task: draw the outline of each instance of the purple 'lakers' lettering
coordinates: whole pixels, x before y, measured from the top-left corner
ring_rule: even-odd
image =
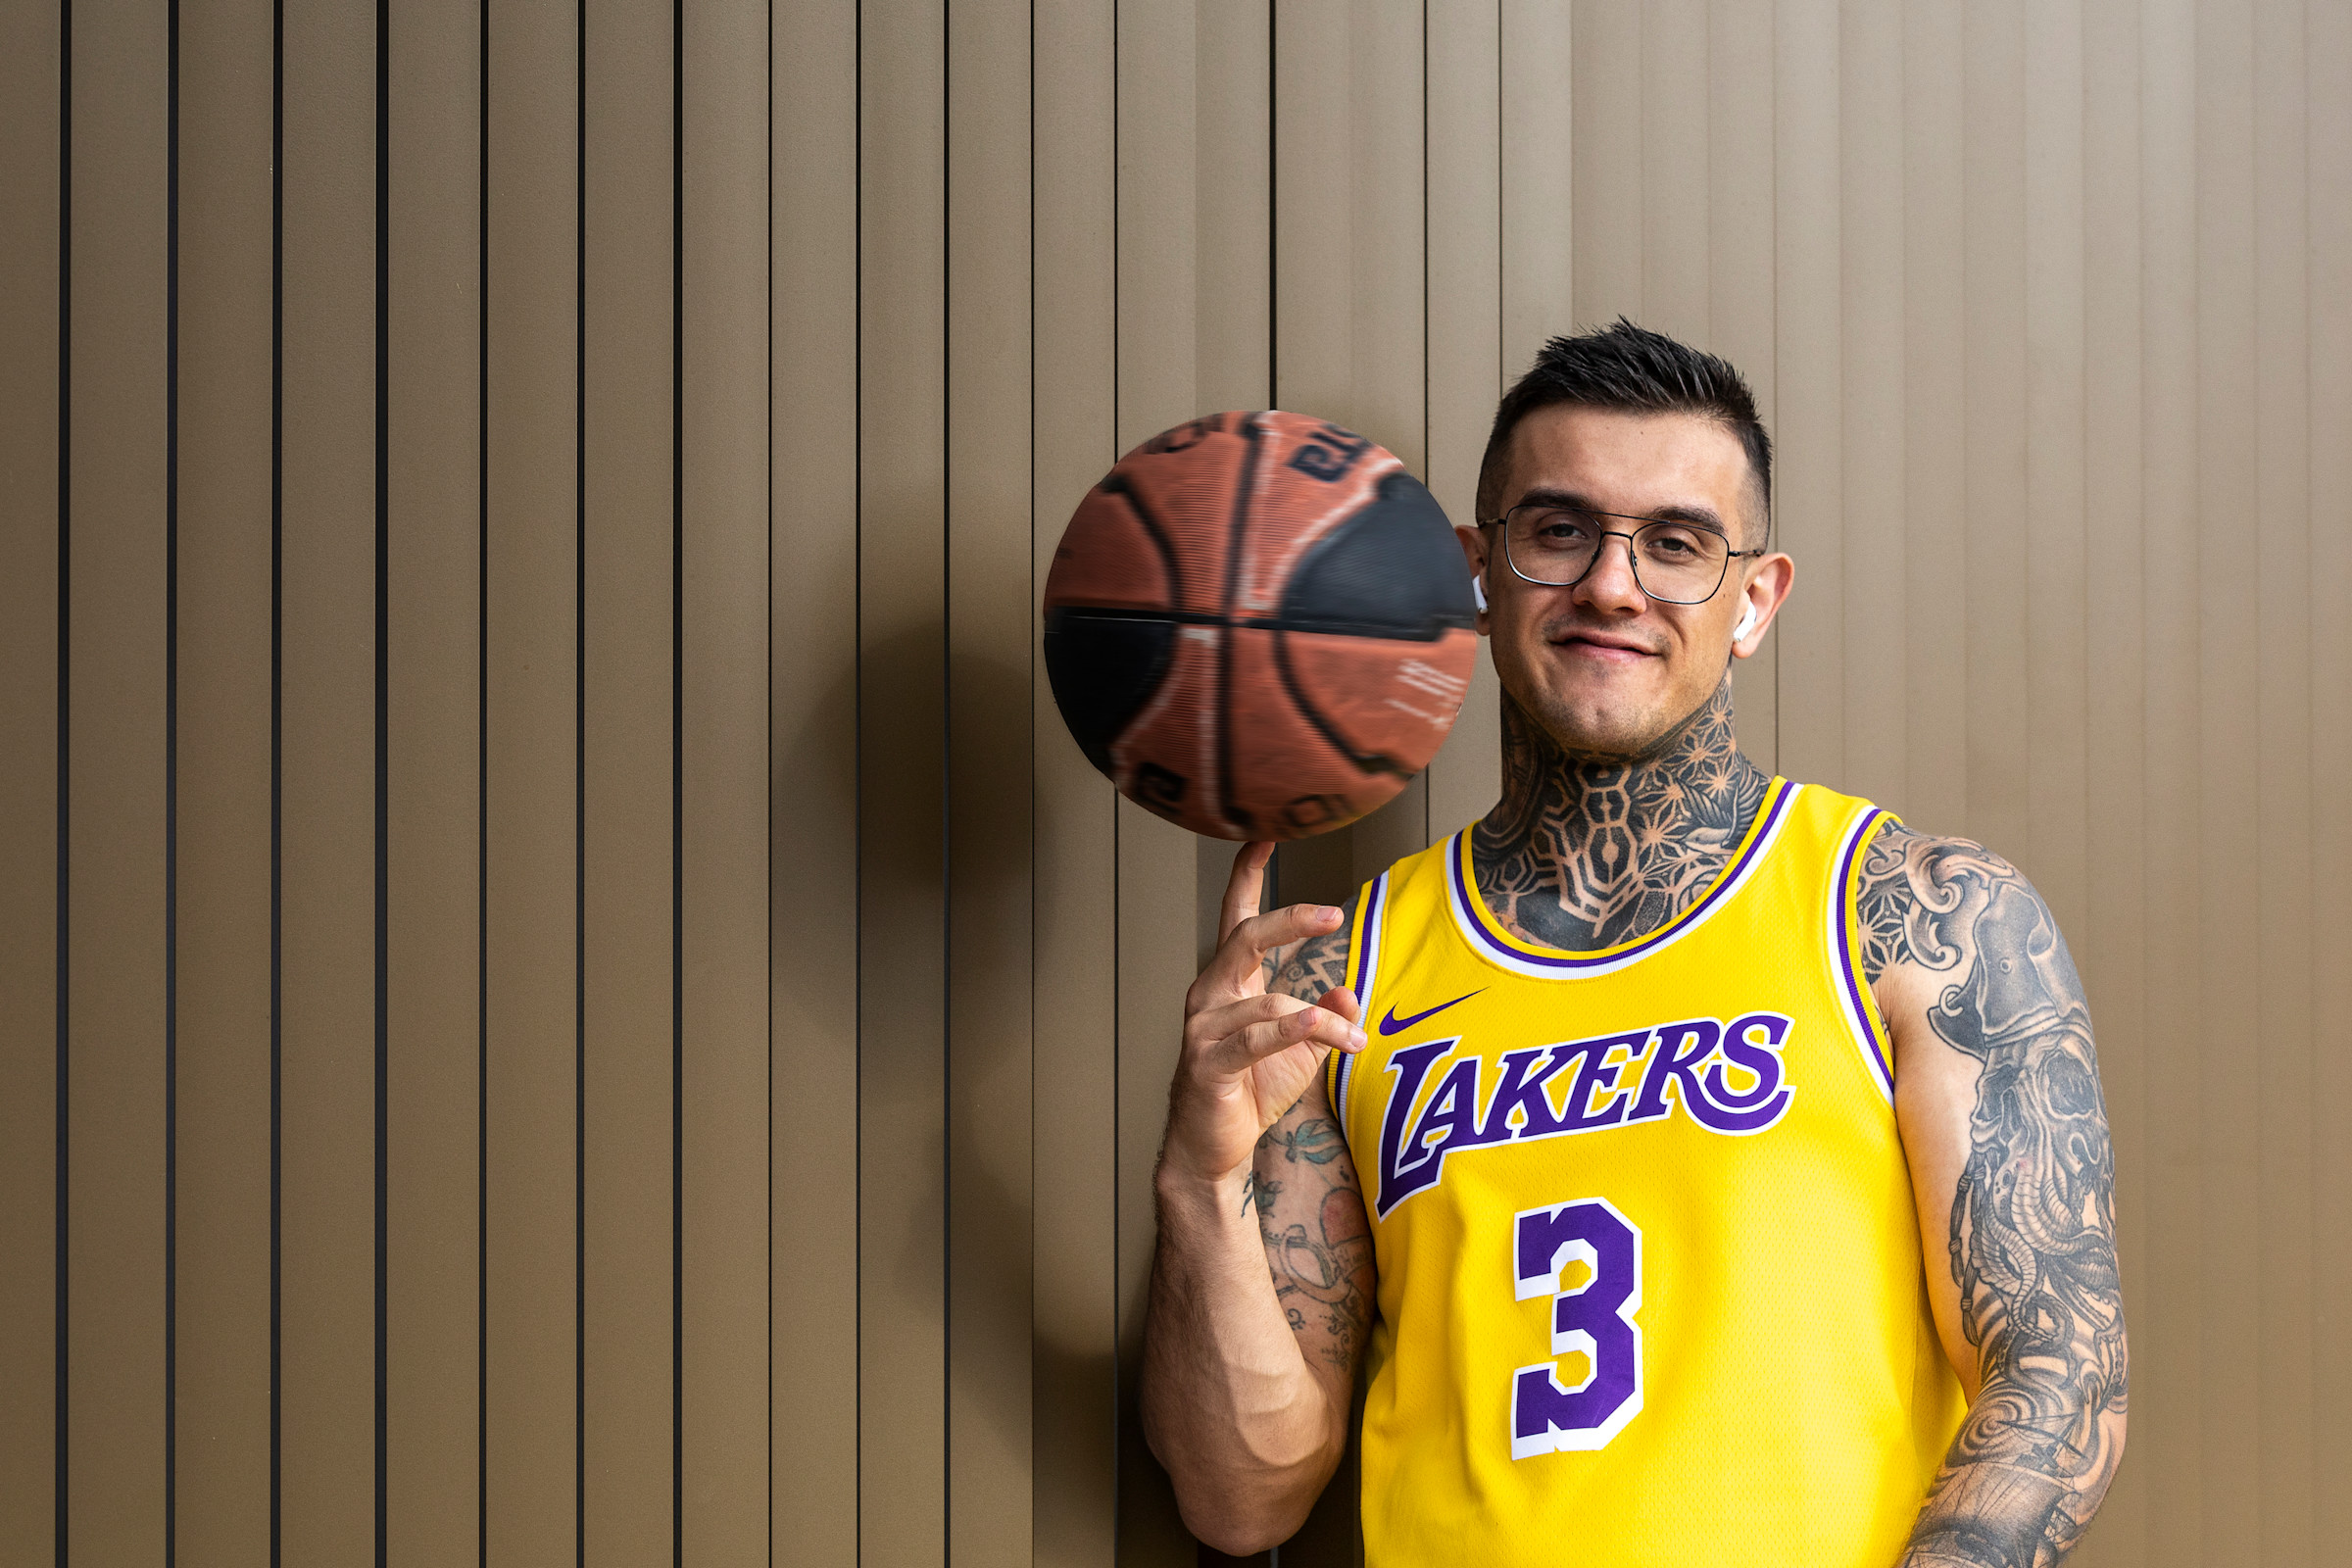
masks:
[[[1724,1031],[1720,1054],[1754,1078],[1752,1088],[1737,1095],[1728,1087],[1724,1065],[1709,1066],[1703,1078],[1710,1113],[1699,1116],[1714,1131],[1742,1135],[1762,1130],[1778,1121],[1792,1097],[1783,1082],[1783,1064],[1780,1053],[1791,1023],[1788,1017],[1770,1013],[1754,1013],[1737,1020]]]
[[[1414,1163],[1405,1165],[1404,1127],[1422,1083],[1433,1063],[1455,1046],[1458,1040],[1448,1039],[1404,1048],[1392,1054],[1385,1069],[1394,1076],[1384,1116],[1380,1157],[1380,1184],[1375,1209],[1382,1216],[1408,1194],[1437,1182],[1442,1167],[1443,1150],[1433,1154],[1416,1149]]]
[[[1547,1045],[1507,1053],[1499,1060],[1500,1077],[1478,1132],[1478,1143],[1501,1142],[1516,1136],[1537,1137],[1567,1130],[1552,1109],[1545,1085],[1574,1058]],[[1515,1110],[1522,1117],[1515,1125],[1510,1118]],[[1541,1070],[1535,1070],[1539,1058],[1544,1058]]]
[[[1618,1092],[1595,1109],[1591,1102],[1595,1092],[1613,1088],[1624,1066],[1641,1056],[1652,1031],[1644,1030],[1592,1039],[1561,1048],[1563,1053],[1581,1057],[1583,1065],[1568,1095],[1562,1130],[1574,1132],[1618,1125],[1623,1119],[1630,1093]],[[1612,1063],[1607,1058],[1621,1047],[1629,1055],[1626,1063]]]
[[[1483,1059],[1473,1054],[1455,1062],[1441,1081],[1408,1139],[1403,1158],[1411,1162],[1442,1159],[1445,1152],[1476,1142],[1480,1078]]]
[[[1638,1123],[1670,1115],[1672,1106],[1666,1098],[1670,1087],[1681,1082],[1680,1101],[1687,1108],[1703,1102],[1703,1093],[1698,1084],[1698,1067],[1714,1053],[1722,1031],[1718,1020],[1703,1018],[1662,1025],[1655,1032],[1656,1043],[1638,1102],[1628,1120]]]
[[[1485,1058],[1473,1052],[1452,1062],[1424,1100],[1422,1088],[1443,1057],[1462,1043],[1455,1038],[1399,1049],[1385,1064],[1392,1081],[1383,1116],[1376,1214],[1383,1216],[1411,1194],[1439,1183],[1447,1153],[1636,1125],[1669,1117],[1678,1105],[1692,1121],[1716,1134],[1749,1136],[1777,1124],[1792,1101],[1782,1055],[1791,1024],[1785,1014],[1754,1011],[1727,1024],[1707,1017],[1506,1053],[1497,1061],[1494,1088],[1479,1108]],[[1620,1080],[1646,1060],[1638,1086]],[[1567,1086],[1556,1102],[1551,1091],[1556,1080]]]

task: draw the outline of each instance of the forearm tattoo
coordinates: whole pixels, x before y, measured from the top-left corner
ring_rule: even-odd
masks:
[[[1254,1205],[1279,1301],[1305,1354],[1351,1376],[1366,1343],[1373,1312],[1374,1274],[1371,1239],[1357,1177],[1319,1079],[1258,1141],[1244,1206]],[[1343,982],[1349,943],[1346,923],[1338,931],[1303,942],[1283,960],[1272,990],[1313,1002]]]
[[[2114,1420],[2128,1410],[2126,1337],[2114,1242],[2113,1162],[2086,1006],[2078,975],[2048,908],[2011,864],[1968,841],[1924,836],[1890,824],[1868,848],[1860,896],[1871,977],[1912,962],[1947,981],[1928,1015],[1936,1036],[1980,1064],[1968,1157],[1952,1204],[1948,1250],[1966,1339],[1979,1349],[1982,1388],[1924,1503],[1905,1563],[2040,1568],[2063,1560],[2083,1534],[2121,1456]]]
[[[1301,1114],[1295,1109],[1264,1136],[1259,1145],[1252,1193],[1279,1302],[1304,1352],[1352,1376],[1366,1339],[1373,1311],[1371,1240],[1362,1200],[1337,1123],[1326,1114]]]
[[[1479,889],[1494,913],[1541,943],[1586,952],[1638,938],[1666,924],[1702,895],[1725,866],[1757,813],[1770,784],[1770,777],[1739,752],[1729,680],[1647,759],[1580,758],[1564,753],[1506,697],[1502,705],[1504,788],[1500,804],[1473,830],[1472,853]]]

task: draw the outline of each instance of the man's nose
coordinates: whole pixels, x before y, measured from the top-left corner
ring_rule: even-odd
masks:
[[[1635,572],[1630,538],[1609,532],[1600,539],[1594,562],[1575,589],[1577,601],[1599,611],[1640,612],[1648,605]]]

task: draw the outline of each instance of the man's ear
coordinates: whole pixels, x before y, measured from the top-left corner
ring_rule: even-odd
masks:
[[[1740,595],[1745,602],[1740,614],[1747,627],[1743,634],[1736,634],[1732,651],[1735,658],[1745,659],[1759,651],[1767,631],[1787,599],[1794,581],[1794,562],[1786,555],[1777,552],[1764,558]]]
[[[1463,550],[1473,581],[1474,594],[1478,608],[1476,627],[1480,635],[1489,635],[1491,630],[1490,602],[1486,589],[1488,563],[1487,541],[1482,528],[1458,525],[1453,529]]]

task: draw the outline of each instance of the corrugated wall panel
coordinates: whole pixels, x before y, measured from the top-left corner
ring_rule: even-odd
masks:
[[[2195,479],[2188,498],[2196,529],[2181,565],[2194,579],[2195,728],[2187,735],[2194,765],[2196,919],[2180,923],[2195,933],[2200,1009],[2180,1066],[2198,1092],[2199,1371],[2206,1391],[2260,1389],[2259,1294],[2231,1288],[2230,1282],[2263,1278],[2259,1210],[2262,1063],[2285,1043],[2269,1038],[2278,1020],[2261,997],[2261,828],[2256,815],[2264,801],[2259,662],[2263,630],[2258,573],[2277,564],[2270,552],[2244,548],[2247,535],[2266,543],[2259,364],[2252,4],[2201,0],[2195,16],[2194,228]],[[2203,1555],[2262,1547],[2261,1400],[2202,1399],[2194,1444],[2204,1493],[2200,1520]],[[2252,1020],[2264,1040],[2250,1063],[2209,1046]]]
[[[2196,204],[2196,70],[2193,6],[2165,0],[2141,13],[2141,391],[2142,483],[2139,536],[2143,569],[2145,832],[2140,844],[2146,907],[2143,1031],[2145,1142],[2140,1150],[2142,1200],[2154,1221],[2144,1233],[2143,1279],[2178,1282],[2132,1304],[2133,1436],[2131,1462],[2145,1475],[2147,1562],[2162,1568],[2206,1557],[2200,1408],[2220,1390],[2204,1381],[2199,1325],[2209,1293],[2199,1223],[2205,1147],[2198,1050],[2201,963],[2198,860],[2198,499]]]
[[[386,910],[385,1497],[387,1556],[397,1565],[474,1561],[482,1524],[482,1072],[483,484],[481,154],[483,80],[479,13],[470,0],[401,0],[389,17],[390,336],[386,411]]]
[[[2258,630],[2250,682],[2257,726],[2256,983],[2262,1044],[2256,1083],[2254,1192],[2260,1298],[2237,1313],[2238,1331],[2254,1345],[2256,1505],[2264,1560],[2300,1567],[2324,1560],[2329,1543],[2314,1533],[2315,1493],[2328,1485],[2309,1461],[2322,1406],[2315,1404],[2314,1275],[2324,1211],[2314,1200],[2314,965],[2312,601],[2312,375],[2308,358],[2310,255],[2306,174],[2305,7],[2297,0],[2268,0],[2253,7],[2251,47],[2253,121],[2247,182],[2253,196],[2255,477],[2247,495],[2257,514],[2254,582]]]
[[[1030,18],[1027,4],[996,0],[951,9],[946,88],[956,122],[948,154],[946,377],[952,414],[947,428],[948,838],[954,866],[948,906],[947,1415],[949,1560],[1018,1562],[1033,1542],[1031,1303],[1032,740],[1031,437]]]
[[[602,1566],[650,1562],[670,1554],[675,1514],[672,1354],[672,612],[673,128],[672,17],[664,7],[595,3],[585,11],[580,376],[580,992],[579,1361],[581,1525],[584,1561]]]
[[[375,955],[376,660],[375,18],[368,12],[298,9],[285,15],[281,34],[281,437],[279,478],[279,1546],[298,1560],[349,1561],[369,1555],[375,1529]]]
[[[0,752],[14,760],[0,771],[0,1533],[24,1561],[54,1562],[58,1495],[59,1011],[61,620],[60,566],[66,538],[61,480],[61,281],[62,7],[19,7],[0,12],[0,205],[15,217],[0,228],[0,299],[31,303],[0,311]]]
[[[487,1559],[541,1568],[575,1561],[578,1518],[577,1096],[579,1091],[577,792],[578,380],[577,339],[579,33],[576,5],[530,1],[487,10],[485,136],[484,688],[483,984],[484,1046],[483,1512]]]
[[[1190,1562],[1196,1555],[1133,1417],[1156,1154],[1183,991],[1209,941],[1230,856],[1120,802],[1068,742],[1035,655],[1036,595],[1070,507],[1125,445],[1203,411],[1283,404],[1343,419],[1397,450],[1466,522],[1494,396],[1551,333],[1624,313],[1727,353],[1753,380],[1784,454],[1778,510],[1798,597],[1739,688],[1754,757],[1993,843],[2057,906],[2100,1020],[2138,1376],[2132,1447],[2083,1562],[2319,1562],[2345,1525],[2328,1406],[2352,1372],[2328,1306],[2347,1292],[2343,1051],[2345,684],[2346,459],[2352,46],[2340,9],[2294,0],[1592,4],[764,5],[610,0],[491,12],[463,0],[294,15],[229,0],[172,19],[90,2],[6,17],[0,558],[0,1101],[8,1198],[0,1218],[0,1561],[96,1561],[366,1560],[570,1560]],[[1282,896],[1330,898],[1493,800],[1496,693],[1486,670],[1444,756],[1395,808],[1282,858]],[[1350,1468],[1284,1558],[1353,1561]]]
[[[2352,618],[2338,612],[2352,576],[2352,535],[2326,520],[2352,515],[2352,444],[2322,436],[2352,427],[2352,7],[2309,6],[2304,19],[2306,278],[2310,539],[2312,864],[2339,866],[2352,847],[2352,705],[2339,700],[2352,686]],[[2330,1111],[2352,1089],[2352,880],[2328,874],[2315,878],[2313,934],[2312,1203],[2315,1216],[2340,1216],[2352,1183],[2352,1129]],[[2314,1232],[2312,1406],[2331,1412],[2352,1393],[2352,1337],[2345,1334],[2342,1302],[2352,1298],[2352,1237],[2341,1224],[2322,1220]],[[2352,1531],[2352,1495],[2325,1479],[2352,1472],[2352,1437],[2339,1422],[2316,1418],[2310,1453],[2293,1457],[2314,1477],[2310,1537],[2317,1545],[2341,1541]]]
[[[945,951],[948,870],[945,836],[947,405],[938,357],[945,324],[946,78],[944,0],[886,0],[859,12],[858,666],[858,1183],[854,1213],[859,1236],[859,1561],[897,1568],[941,1560],[946,1544],[946,1216]]]
[[[854,1562],[858,1539],[859,1255],[858,1198],[858,64],[856,17],[851,8],[786,7],[776,12],[772,61],[772,514],[769,624],[771,685],[770,1011],[772,1534],[817,1562]]]
[[[182,16],[180,45],[177,583],[175,1229],[198,1244],[175,1251],[175,1558],[194,1566],[266,1559],[271,1525],[271,1182],[272,245],[272,19],[270,5],[251,1]]]
[[[678,675],[679,905],[679,1501],[685,1565],[747,1562],[768,1547],[768,935],[769,704],[765,651],[769,564],[767,292],[765,15],[750,6],[687,4],[680,35],[679,349]]]
[[[62,1055],[65,1312],[61,1548],[86,1561],[154,1561],[166,1551],[168,998],[166,987],[169,526],[167,396],[168,39],[165,17],[131,4],[96,4],[72,12],[67,352],[64,644],[67,767],[61,851],[68,880],[60,936],[66,947]]]
[[[1072,742],[1054,707],[1042,661],[1032,659],[1030,723],[1033,765],[1033,1064],[1030,1105],[1033,1180],[1031,1560],[1051,1568],[1093,1568],[1113,1562],[1116,1546],[1118,1261],[1116,797]],[[1032,474],[1029,601],[1033,608],[1071,508],[1116,457],[1115,34],[1111,0],[1071,0],[1033,11]]]

